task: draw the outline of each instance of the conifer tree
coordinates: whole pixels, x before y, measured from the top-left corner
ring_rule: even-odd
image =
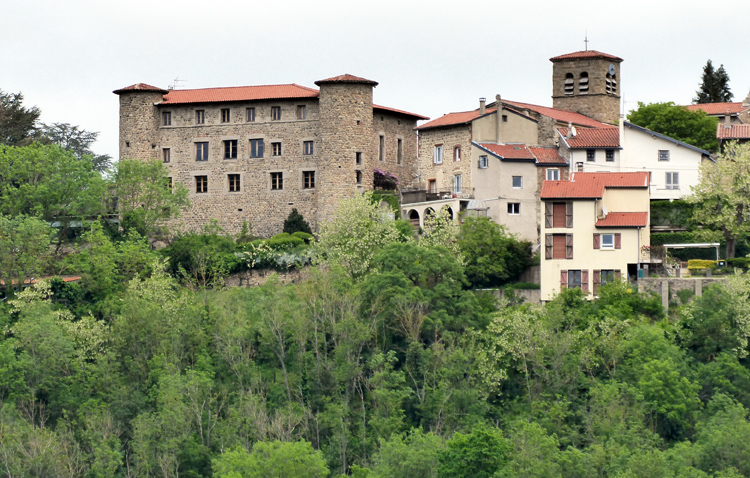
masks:
[[[728,84],[729,78],[722,64],[716,71],[710,59],[709,59],[703,69],[702,82],[699,89],[696,93],[697,97],[692,101],[699,104],[704,103],[729,102],[733,97]]]

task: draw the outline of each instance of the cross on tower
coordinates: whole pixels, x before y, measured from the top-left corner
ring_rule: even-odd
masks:
[[[585,50],[588,51],[588,44],[589,40],[587,38],[587,33],[584,40],[585,46]]]

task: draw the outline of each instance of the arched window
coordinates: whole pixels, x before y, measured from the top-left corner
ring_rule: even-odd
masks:
[[[447,206],[443,206],[442,210],[444,210],[447,212],[449,219],[453,220],[454,219],[453,212],[452,208],[446,205]]]
[[[572,73],[567,73],[565,77],[564,87],[564,91],[565,95],[573,95],[574,93],[574,77]]]
[[[408,215],[410,224],[416,228],[420,228],[420,218],[419,214],[416,210],[412,209],[409,213]]]
[[[606,78],[606,93],[609,94],[616,95],[617,93],[617,84],[616,75],[607,73]]]
[[[586,72],[582,72],[579,79],[579,94],[588,94],[589,88],[589,80],[588,73]]]

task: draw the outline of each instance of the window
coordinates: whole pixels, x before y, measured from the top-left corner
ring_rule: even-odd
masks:
[[[167,177],[166,180],[166,184],[167,188],[171,191],[173,188],[173,181],[172,177]]]
[[[297,119],[301,120],[306,119],[306,106],[304,105],[298,105],[297,108]]]
[[[281,120],[281,110],[280,106],[275,106],[271,107],[271,117],[272,121],[277,121]]]
[[[434,148],[434,155],[433,160],[434,164],[442,164],[443,162],[443,146],[441,145],[435,145]]]
[[[456,194],[461,194],[462,192],[462,176],[463,175],[459,174],[453,176],[453,193]]]
[[[196,161],[207,161],[209,153],[209,147],[208,149],[209,143],[207,142],[196,142]]]
[[[595,160],[595,150],[591,149],[587,149],[589,150],[586,150],[586,157],[587,161],[592,162],[596,161]]]
[[[564,94],[567,95],[573,95],[574,93],[574,77],[572,73],[567,73],[565,77],[564,86]]]
[[[545,228],[553,228],[563,227],[568,228],[573,227],[573,202],[553,202],[555,203],[545,202]]]
[[[224,159],[237,159],[238,140],[224,140]]]
[[[313,148],[314,142],[312,141],[304,141],[303,144],[303,154],[306,155],[312,155],[314,150]]]
[[[272,142],[272,156],[280,156],[282,155],[282,151],[281,142]]]
[[[171,126],[171,112],[163,112],[162,116],[163,118],[163,125],[166,126]]]
[[[582,282],[582,270],[568,270],[567,273],[567,288],[581,288]]]
[[[196,176],[195,179],[196,189],[196,193],[207,193],[207,176],[203,175],[201,176]]]
[[[313,171],[303,171],[303,188],[306,189],[311,189],[315,188],[315,172]]]
[[[617,84],[616,75],[614,74],[609,74],[609,72],[606,76],[606,92],[607,94],[616,95],[617,93]]]
[[[551,168],[547,169],[546,170],[546,180],[555,180],[555,181],[560,179],[560,173],[559,169]]]
[[[271,190],[282,190],[283,188],[283,174],[280,172],[273,172],[270,174],[271,178]]]
[[[171,152],[170,148],[163,148],[162,151],[163,162],[165,163],[169,163],[171,159]]]
[[[518,189],[522,188],[522,176],[512,176],[512,186],[514,189]]]
[[[670,159],[670,151],[668,150],[659,150],[658,153],[658,160],[661,161],[669,161]]]
[[[588,293],[589,289],[588,278],[588,270],[563,270],[561,273],[561,277],[560,281],[561,289],[568,288],[581,288],[584,293]]]
[[[226,108],[227,109],[221,109],[221,122],[224,123],[229,123],[230,121],[230,109]]]
[[[573,234],[545,234],[545,259],[573,259]]]
[[[502,115],[502,122],[508,122],[508,115]]]
[[[666,189],[679,190],[679,172],[666,172]]]
[[[601,234],[601,249],[614,249],[614,234]]]
[[[621,233],[615,233],[601,234],[595,233],[593,236],[593,249],[604,249],[606,250],[621,249]]]
[[[609,149],[607,150],[606,151],[606,161],[609,162],[614,162],[614,150]]]
[[[484,169],[488,168],[488,156],[486,155],[481,155],[479,158],[478,164],[478,168],[480,169]]]
[[[519,215],[520,213],[520,203],[508,203],[507,206],[508,214],[511,215]]]
[[[356,184],[361,184],[362,182],[362,171],[358,170],[356,172]]]
[[[205,110],[196,110],[195,113],[196,114],[195,118],[196,124],[204,124],[205,122]]]
[[[249,122],[255,122],[256,118],[256,112],[254,107],[251,107],[246,109],[246,121]]]
[[[456,146],[455,148],[454,146],[454,161],[459,162],[461,159],[461,150],[460,146]]]
[[[382,161],[381,162],[385,160],[385,136],[380,134],[379,139],[379,161]]]
[[[582,95],[588,94],[589,82],[588,73],[586,72],[582,72],[579,79],[579,93]]]
[[[399,138],[397,140],[397,165],[401,165],[403,161],[403,139]]]
[[[597,293],[599,288],[607,284],[612,283],[620,279],[621,274],[620,270],[594,270],[593,275],[593,284],[594,294]]]
[[[262,158],[264,155],[264,139],[250,139],[250,158]]]
[[[362,153],[360,152],[356,152],[355,155],[355,164],[357,165],[361,165],[362,163]]]
[[[228,186],[229,192],[240,192],[241,190],[240,178],[240,174],[229,174],[228,177]]]

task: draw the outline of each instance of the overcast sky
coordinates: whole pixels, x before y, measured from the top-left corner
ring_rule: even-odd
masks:
[[[352,0],[301,1],[217,0],[212,1],[132,0],[125,2],[101,0],[3,0],[0,34],[0,90],[23,93],[26,105],[40,107],[44,123],[66,122],[101,133],[93,151],[118,157],[118,97],[111,91],[139,82],[165,88],[179,78],[178,87],[187,88],[292,83],[313,87],[316,80],[348,73],[380,82],[374,93],[376,103],[436,118],[444,113],[477,108],[479,96],[491,100],[499,93],[506,99],[551,106],[551,57],[585,49],[584,38],[588,34],[588,48],[622,57],[620,84],[626,111],[636,107],[638,101],[689,104],[699,85],[702,69],[708,58],[727,69],[735,102],[744,100],[750,90],[750,59],[746,29],[750,16],[750,1],[726,0],[719,3],[694,0],[567,1],[562,0],[512,1],[383,0],[371,2]]]

